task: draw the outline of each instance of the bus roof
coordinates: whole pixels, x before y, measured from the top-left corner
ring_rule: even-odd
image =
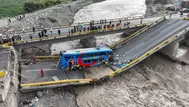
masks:
[[[85,54],[94,53],[101,52],[112,51],[112,49],[105,47],[100,47],[98,48],[91,48],[79,49],[75,49],[63,51],[62,54],[67,55],[78,54],[76,55]]]

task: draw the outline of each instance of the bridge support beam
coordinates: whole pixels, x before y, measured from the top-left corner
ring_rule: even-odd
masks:
[[[164,54],[172,57],[176,57],[178,48],[179,48],[179,43],[180,42],[177,41],[173,42],[162,49],[159,51]]]
[[[84,39],[80,39],[80,43],[85,47],[88,48],[92,47],[96,47],[96,39],[93,35],[93,37],[86,38]]]

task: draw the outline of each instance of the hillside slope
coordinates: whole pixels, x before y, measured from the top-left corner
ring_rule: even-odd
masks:
[[[21,19],[22,20],[17,20],[9,24],[9,28],[20,29],[32,28],[33,26],[35,27],[39,27],[43,25],[45,27],[57,26],[64,25],[68,25],[72,24],[73,20],[74,20],[73,18],[76,12],[84,6],[88,5],[95,2],[102,1],[104,0],[78,0],[67,4],[62,4],[49,8],[32,13],[28,14],[25,15],[27,16]]]

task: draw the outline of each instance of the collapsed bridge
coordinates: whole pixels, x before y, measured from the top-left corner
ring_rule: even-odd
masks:
[[[139,30],[133,34],[128,37],[123,39],[111,46],[111,48],[113,48],[119,63],[126,63],[124,64],[126,65],[121,68],[117,68],[113,71],[109,72],[103,76],[99,78],[86,78],[82,72],[77,72],[73,73],[63,72],[62,73],[55,71],[54,74],[59,73],[56,75],[61,75],[61,80],[51,81],[50,80],[39,82],[41,81],[35,82],[26,82],[21,84],[21,90],[24,91],[41,89],[51,87],[56,87],[74,85],[89,84],[98,81],[103,80],[116,75],[130,68],[143,60],[148,57],[152,54],[162,49],[162,51],[166,54],[171,56],[175,56],[179,45],[179,42],[184,39],[186,39],[184,35],[188,32],[189,28],[189,21],[185,20],[175,19],[167,19],[164,17],[154,23],[147,26]],[[31,72],[29,73],[25,73],[26,76],[32,74]]]

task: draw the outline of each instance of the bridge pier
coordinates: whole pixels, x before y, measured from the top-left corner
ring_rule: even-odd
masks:
[[[164,54],[172,57],[176,57],[177,53],[177,51],[179,48],[179,42],[177,41],[175,41],[173,42],[162,49],[159,51]]]
[[[92,37],[81,39],[80,38],[80,42],[84,47],[88,48],[92,47],[96,47],[96,39],[93,35]]]

